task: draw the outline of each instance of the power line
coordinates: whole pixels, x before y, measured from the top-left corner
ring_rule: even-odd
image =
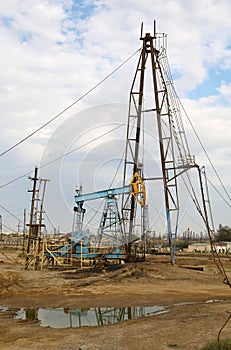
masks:
[[[117,71],[122,67],[140,51],[140,49],[138,49],[130,56],[110,73],[100,81],[97,83],[85,93],[71,104],[65,108],[60,112],[48,121],[31,133],[6,150],[0,154],[0,157],[4,155],[21,144],[28,139],[37,133],[45,127],[51,123],[62,115],[76,104],[86,97],[88,95],[94,90],[98,87],[109,78]]]
[[[62,158],[67,156],[80,149],[100,139],[114,131],[120,128],[125,124],[123,123],[121,123],[114,128],[96,137],[92,140],[88,141],[82,145],[79,146],[63,154],[39,167],[39,169],[43,168],[57,161]],[[0,185],[0,189],[5,187],[16,181],[21,179],[31,174],[33,172],[31,171],[30,171],[4,184]]]
[[[16,232],[16,230],[10,227],[5,224],[2,224],[2,226],[13,232]]]
[[[26,176],[30,176],[28,175],[32,174],[33,171],[31,171],[26,173],[22,175],[21,175],[14,179],[9,181],[9,182],[6,183],[2,185],[0,185],[0,189],[5,187],[11,184],[12,183],[16,182],[16,181],[21,179],[25,177]]]
[[[40,167],[40,169],[47,166],[60,159],[71,154],[76,151],[98,140],[98,139],[102,139],[105,136],[118,129],[124,125],[124,123],[121,123],[112,129],[87,142],[77,147],[49,162]],[[0,185],[0,189],[7,186],[12,183],[29,175],[33,172],[31,171],[30,171],[2,185]],[[1,205],[0,206],[0,207],[11,215],[16,219],[22,223],[24,222],[18,218],[12,213]],[[45,213],[46,217],[47,215],[48,220],[53,228],[54,228],[54,224],[51,221],[46,212]]]
[[[44,212],[44,213],[51,226],[53,230],[55,229],[55,225],[54,224],[48,215],[45,209]]]
[[[60,159],[69,155],[76,151],[81,149],[86,146],[100,139],[114,131],[122,127],[125,123],[120,123],[120,124],[106,132],[96,137],[92,140],[88,141],[85,143],[71,150],[56,158],[41,166],[40,165],[40,169],[45,167]]]
[[[231,205],[224,197],[218,190],[215,186],[209,179],[207,176],[207,180],[213,188],[223,200],[229,207],[230,209],[231,207]]]
[[[23,221],[17,217],[17,216],[12,213],[7,209],[1,205],[0,206],[1,208],[13,217],[18,221],[22,223],[23,223]]]
[[[176,91],[174,86],[173,85],[174,91],[182,108],[188,121],[189,122],[196,137],[206,156],[211,166],[219,181],[221,185],[229,200],[231,201],[231,198],[222,181],[218,173],[209,156],[200,138],[187,113]]]

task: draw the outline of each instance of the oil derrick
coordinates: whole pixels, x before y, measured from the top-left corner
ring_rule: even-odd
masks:
[[[157,34],[154,21],[154,36],[147,32],[143,37],[143,24],[141,28],[141,35],[142,47],[130,93],[126,142],[123,183],[125,184],[128,177],[138,173],[143,180],[162,180],[163,186],[168,238],[171,252],[171,259],[173,265],[174,263],[174,242],[177,232],[177,220],[179,208],[179,204],[177,182],[177,176],[182,173],[195,166],[194,157],[191,157],[185,135],[175,91],[172,82],[166,54],[166,34]],[[144,166],[142,156],[141,144],[142,132],[146,113],[151,113],[153,116],[153,125],[156,124],[162,177],[144,178]],[[136,202],[132,195],[124,195],[122,201],[122,216],[124,228],[124,237],[128,255],[132,255],[132,243],[134,235],[139,227],[140,235],[145,243],[145,234],[142,221],[143,213],[137,214],[137,209]],[[151,70],[151,84],[153,88],[152,97],[152,104],[147,110],[144,106],[145,96],[145,75],[148,62]],[[175,155],[175,146],[179,155],[178,164]],[[172,225],[172,216],[174,216],[175,222],[175,226]],[[136,222],[139,216],[140,223]]]
[[[41,229],[45,226],[43,223],[43,206],[47,179],[38,179],[38,168],[35,168],[34,178],[33,176],[28,178],[33,181],[33,189],[27,192],[32,192],[31,208],[30,213],[30,221],[27,226],[29,227],[27,241],[26,255],[25,260],[25,264],[24,268],[27,269],[31,265],[35,270],[39,268],[40,256],[42,249],[42,236]]]

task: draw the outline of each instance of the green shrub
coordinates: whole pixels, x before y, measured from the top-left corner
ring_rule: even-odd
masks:
[[[202,350],[231,350],[231,339],[223,339],[225,340],[221,340],[219,343],[216,341],[210,342],[206,344],[206,345],[199,349]]]

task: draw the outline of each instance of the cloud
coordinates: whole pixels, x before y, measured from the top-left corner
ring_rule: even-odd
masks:
[[[215,164],[224,175],[229,173],[230,140],[231,136],[230,123],[230,81],[219,81],[219,76],[214,80],[211,69],[221,71],[220,78],[230,71],[231,39],[231,4],[229,0],[206,0],[202,2],[178,0],[155,1],[121,0],[116,1],[102,0],[98,1],[46,0],[38,0],[33,2],[29,0],[0,2],[0,37],[1,41],[0,52],[1,62],[0,83],[1,129],[1,150],[5,150],[54,116],[85,93],[140,47],[142,43],[139,39],[141,22],[144,22],[144,32],[153,32],[153,19],[157,19],[157,32],[165,32],[168,36],[168,57],[175,81],[176,88],[189,115]],[[130,88],[137,64],[138,54],[123,67],[83,100],[37,135],[21,146],[0,159],[0,163],[3,170],[8,168],[7,164],[25,165],[25,170],[32,169],[42,155],[44,148],[52,133],[74,114],[90,107],[107,103],[128,103]],[[201,161],[206,161],[197,142],[186,120],[184,120],[189,139],[189,143]],[[203,84],[206,91],[206,83],[216,87],[216,95],[207,93],[205,97],[201,96],[192,99],[191,91],[196,93]],[[90,120],[80,122],[78,129],[83,131],[94,128],[95,120]],[[11,208],[12,203],[7,199],[15,194],[11,185],[2,200]],[[8,174],[9,178],[17,177],[20,172],[11,170]],[[149,92],[145,103],[152,103],[152,96]],[[25,194],[28,186],[23,182]],[[231,185],[226,175],[226,185]],[[23,205],[29,205],[29,200],[27,195],[28,204],[24,200]],[[52,190],[47,192],[52,199]],[[17,197],[18,206],[22,205]],[[63,212],[58,207],[57,212]],[[7,179],[7,170],[4,175]]]
[[[219,92],[222,97],[227,100],[228,103],[231,104],[231,83],[227,84],[226,84],[222,82],[220,87],[218,89]]]

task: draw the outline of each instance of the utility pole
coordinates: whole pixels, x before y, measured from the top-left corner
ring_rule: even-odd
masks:
[[[0,242],[2,245],[2,217],[0,214]]]
[[[43,183],[42,194],[41,199],[39,199],[40,201],[39,219],[39,228],[42,229],[40,228],[45,225],[42,224],[43,218],[43,212],[44,200],[46,187],[47,183],[50,180],[46,179],[40,179],[40,188],[41,190],[41,186]]]
[[[26,236],[25,238],[26,234],[26,209],[24,209],[23,216],[23,235],[22,250],[22,254],[24,258],[25,248],[25,240]]]
[[[28,227],[29,225],[29,230],[28,237],[26,254],[25,269],[27,269],[30,263],[31,258],[32,258],[30,253],[33,247],[33,238],[34,238],[33,234],[35,234],[36,239],[37,237],[36,227],[37,226],[33,225],[34,217],[34,213],[36,196],[36,192],[37,180],[38,180],[37,176],[38,172],[38,168],[36,166],[35,169],[34,176],[33,178],[29,177],[33,182],[32,197],[30,213],[30,221]],[[28,190],[28,192],[31,192],[31,190]]]
[[[20,221],[19,221],[17,229],[17,238],[16,245],[18,246],[19,245],[19,241],[20,227]]]
[[[38,269],[39,264],[42,241],[41,232],[41,228],[45,225],[42,223],[43,217],[43,205],[46,185],[47,179],[38,179],[38,169],[36,166],[35,170],[34,177],[30,178],[33,182],[33,189],[27,192],[32,192],[32,197],[30,215],[30,223],[28,224],[29,228],[27,246],[25,264],[25,269],[28,269],[29,265],[33,265],[33,269]],[[42,196],[40,200],[39,196],[40,191],[42,192]],[[38,210],[38,202],[40,202],[40,207]],[[37,185],[39,180],[39,187]]]

